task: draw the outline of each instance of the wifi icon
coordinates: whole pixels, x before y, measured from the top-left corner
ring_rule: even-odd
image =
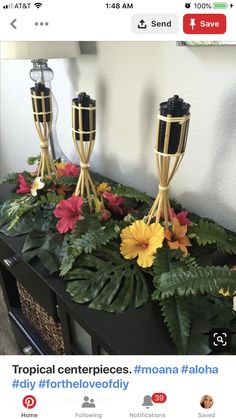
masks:
[[[34,4],[35,7],[40,8],[42,5],[43,4],[38,2]]]

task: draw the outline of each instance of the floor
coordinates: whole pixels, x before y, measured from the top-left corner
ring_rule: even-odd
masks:
[[[3,295],[1,287],[0,288],[0,355],[16,355],[21,354],[17,346],[8,316],[7,309],[6,305],[5,304]]]

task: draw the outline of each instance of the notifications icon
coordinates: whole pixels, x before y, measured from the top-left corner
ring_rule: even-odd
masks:
[[[23,401],[23,406],[27,409],[31,409],[35,407],[36,403],[36,398],[32,395],[28,395],[24,397],[22,403]]]
[[[147,410],[148,409],[150,409],[148,408],[153,406],[152,400],[152,397],[149,395],[145,395],[144,397],[142,406],[145,406]]]

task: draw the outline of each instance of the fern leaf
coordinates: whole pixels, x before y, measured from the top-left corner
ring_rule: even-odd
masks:
[[[154,260],[153,268],[154,276],[154,283],[157,283],[162,274],[170,271],[170,266],[169,253],[167,248],[163,247],[157,251],[156,256]]]
[[[97,223],[95,219],[95,230],[90,230],[82,234],[78,230],[72,233],[69,238],[69,243],[66,247],[62,260],[60,271],[61,277],[67,274],[73,266],[74,263],[80,255],[84,252],[87,254],[91,254],[94,250],[99,249],[107,244],[119,236],[121,229],[127,224],[124,222],[118,222],[114,220],[109,221],[103,226],[97,227]],[[78,238],[78,233],[80,235]],[[102,251],[105,252],[105,250]]]
[[[136,200],[137,202],[141,202],[146,203],[149,205],[153,204],[152,203],[152,201],[150,197],[145,193],[140,192],[137,190],[133,188],[119,184],[118,186],[113,188],[113,193],[117,194],[117,195]]]
[[[179,297],[202,294],[218,294],[221,287],[225,292],[227,289],[231,296],[236,289],[236,271],[231,270],[226,266],[223,267],[213,266],[211,267],[203,267],[191,268],[186,271],[182,269],[178,269],[162,274],[158,282],[155,283],[156,289],[153,295],[153,299],[164,299],[175,295],[181,296]]]
[[[112,221],[106,223],[105,225],[94,231],[89,231],[73,241],[73,245],[74,247],[78,247],[82,249],[87,253],[92,253],[92,251],[105,245],[110,241],[115,238],[120,234],[120,229],[116,221],[112,220]]]
[[[165,300],[160,303],[164,321],[167,325],[172,339],[178,350],[179,354],[186,354],[188,349],[188,345],[191,327],[191,317],[189,305],[188,300],[184,298],[180,298],[175,296]]]
[[[56,184],[59,185],[73,186],[77,184],[78,180],[78,176],[61,176],[63,177],[53,179]]]
[[[196,239],[199,246],[204,246],[208,244],[216,244],[221,251],[232,254],[232,253],[236,253],[236,242],[232,237],[227,235],[226,231],[220,226],[216,223],[201,219],[197,225],[190,226],[188,229],[188,237]]]
[[[170,271],[176,271],[176,269],[180,269],[185,270],[187,269],[185,264],[183,260],[181,259],[182,253],[179,249],[175,250],[171,250],[166,248],[167,247],[162,247],[162,248],[158,250],[155,257],[152,272],[153,270],[153,282],[158,286],[159,281],[162,275],[162,274],[166,273]]]
[[[195,257],[191,257],[189,254],[187,257],[182,258],[182,262],[184,262],[188,268],[197,268],[199,265]]]

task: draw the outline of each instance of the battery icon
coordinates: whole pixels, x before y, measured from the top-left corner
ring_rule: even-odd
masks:
[[[213,3],[213,8],[216,9],[226,9],[228,6],[228,4],[224,2],[220,3],[222,2],[217,2]]]

